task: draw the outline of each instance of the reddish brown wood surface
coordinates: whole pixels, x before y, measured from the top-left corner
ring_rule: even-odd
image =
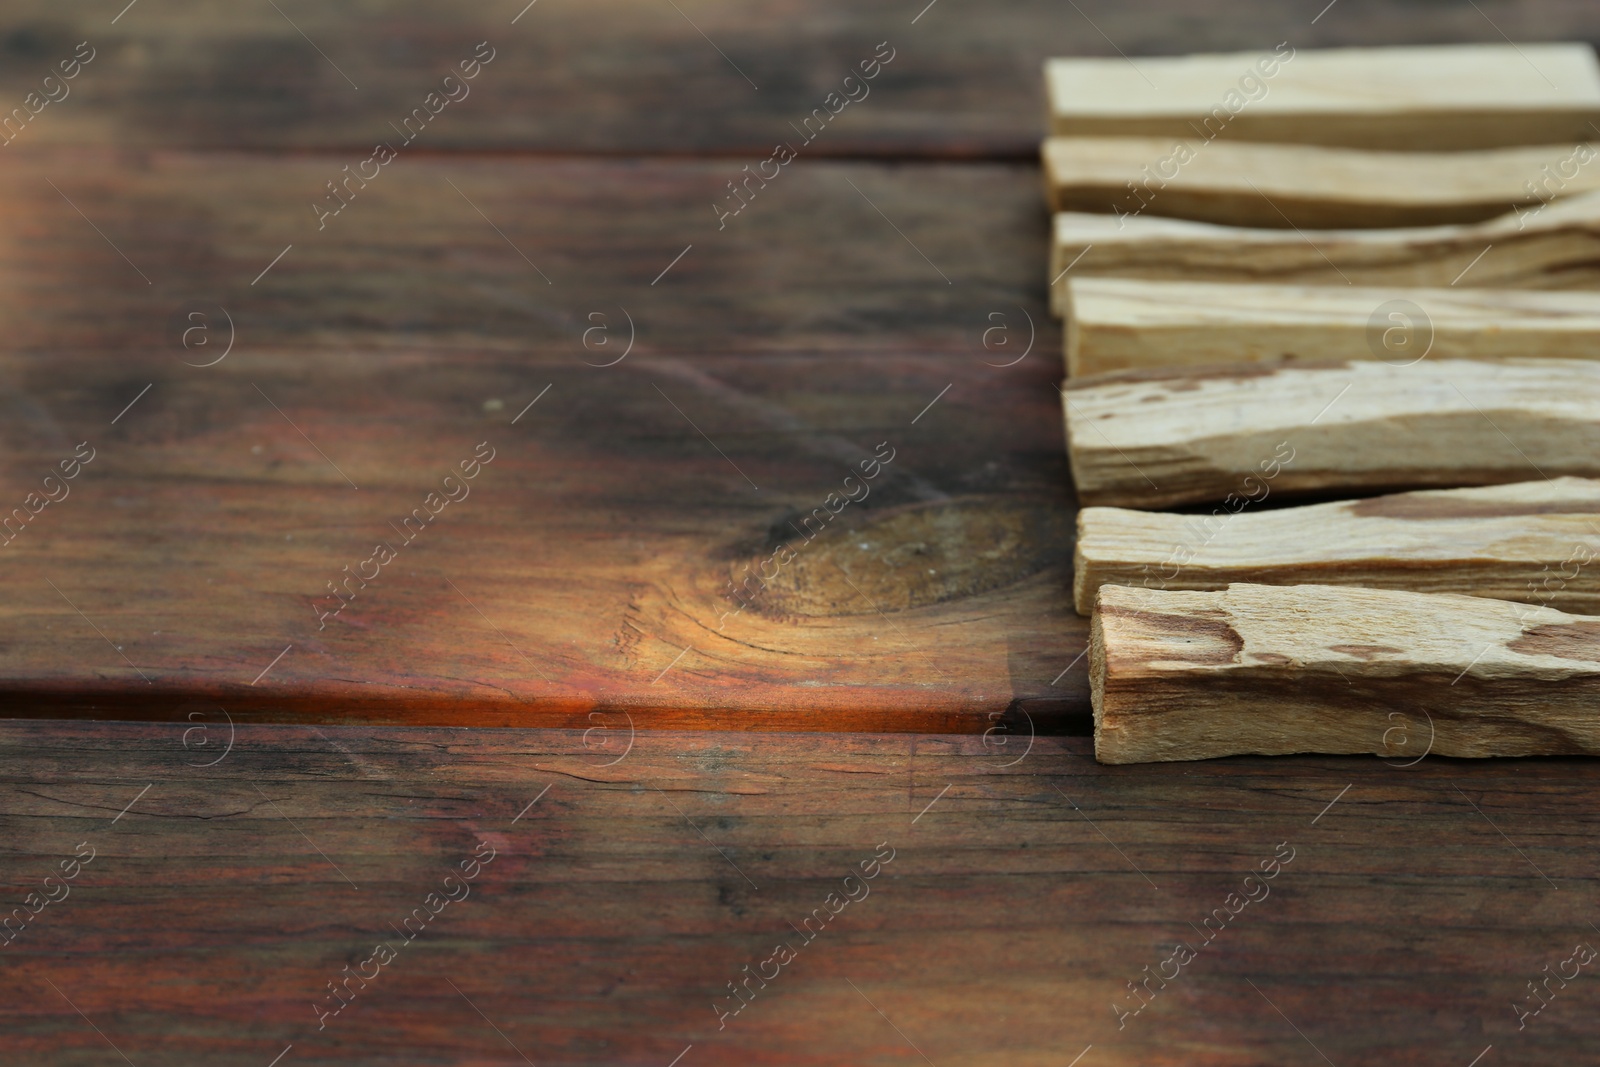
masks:
[[[25,913],[82,842],[96,858],[0,952],[0,1062],[54,1064],[893,1064],[1462,1064],[1583,1062],[1597,1039],[1587,984],[1550,982],[1550,1002],[1519,1031],[1513,1006],[1591,936],[1594,812],[1586,763],[1420,764],[1426,721],[1396,722],[1394,759],[1221,760],[1198,767],[1097,767],[1083,738],[1026,737],[1086,712],[1081,623],[1069,614],[1070,493],[1055,394],[1057,330],[1043,310],[1047,226],[1032,158],[1043,126],[1038,64],[1046,56],[1464,40],[1595,39],[1592,3],[1309,4],[848,5],[577,4],[415,5],[22,3],[0,11],[0,88],[13,108],[83,39],[97,56],[0,156],[0,484],[12,509],[85,439],[96,456],[0,555],[0,713],[168,718],[172,723],[0,722],[0,885]],[[845,469],[888,440],[896,459],[769,594],[716,635],[719,586],[841,485]],[[319,233],[310,204],[481,40],[498,52],[475,86]],[[498,451],[474,484],[323,632],[310,605],[483,439]],[[711,204],[884,39],[898,51],[875,85],[721,232]],[[485,839],[497,859],[323,1031],[313,1006]],[[711,1006],[883,842],[896,859],[723,1030]],[[1122,1030],[1112,1008],[1283,841],[1296,860]],[[404,719],[578,725],[569,731],[347,726]],[[981,730],[979,736],[786,736],[771,729]],[[827,156],[974,159],[963,166],[827,163]],[[303,725],[230,727],[228,718],[309,718]],[[611,368],[625,320],[637,323],[634,350]],[[739,731],[651,732],[672,723]]]
[[[0,188],[13,221],[4,251],[6,475],[15,507],[83,440],[95,458],[0,551],[8,579],[0,684],[21,713],[180,716],[187,700],[210,700],[243,717],[577,725],[592,708],[625,708],[648,722],[771,728],[983,729],[1009,708],[1050,716],[1085,708],[1081,625],[1068,603],[1071,501],[1054,390],[1058,338],[1041,301],[1046,222],[1031,168],[940,164],[910,174],[873,165],[818,163],[785,174],[720,232],[708,206],[728,164],[399,160],[319,230],[307,204],[331,165],[324,160],[27,150],[13,156]],[[482,441],[495,453],[461,499],[405,544],[399,526]],[[758,570],[774,578],[743,609],[726,588]],[[386,567],[369,562],[379,541],[399,552]],[[787,542],[794,559],[767,562]]]
[[[1053,394],[1055,333],[1042,304],[1047,225],[1031,160],[1041,120],[1042,57],[1264,46],[1583,36],[1596,22],[1587,6],[1553,1],[1491,19],[1468,4],[1420,12],[1352,0],[1322,18],[1256,2],[1201,14],[1180,6],[822,8],[544,3],[448,12],[409,3],[222,11],[194,0],[72,9],[26,2],[0,16],[1,89],[26,110],[0,178],[4,508],[27,528],[5,547],[0,699],[14,714],[179,717],[197,700],[249,719],[580,725],[590,709],[626,708],[653,725],[970,730],[1025,711],[1059,723],[1086,712],[1082,624],[1068,608],[1071,500]],[[462,500],[401,549],[330,623],[331,582],[363,568],[449,470],[485,440],[497,458]],[[732,218],[729,182],[745,174],[870,57],[883,56],[869,97],[848,105]],[[870,489],[788,562],[785,546],[878,447],[896,457]],[[41,479],[84,441],[95,456],[60,503],[41,504]],[[742,611],[726,591],[777,554],[787,561]],[[426,99],[474,53],[488,60],[456,103]],[[28,93],[61,94],[45,74],[83,56],[65,97],[41,107]],[[969,159],[907,168],[827,156]],[[401,125],[419,104],[439,112],[408,145]],[[377,140],[400,144],[393,162],[366,163]]]
[[[562,1064],[714,1065],[953,1064],[1216,1067],[1378,1063],[1409,1067],[1502,1063],[1582,1063],[1600,1038],[1591,966],[1564,986],[1550,978],[1548,1003],[1519,1030],[1514,1005],[1535,1006],[1526,985],[1563,968],[1577,944],[1600,945],[1594,922],[1597,815],[1589,762],[1420,760],[1427,727],[1420,714],[1399,723],[1394,758],[1231,759],[1193,766],[1098,767],[1081,738],[866,736],[640,732],[631,748],[620,716],[582,732],[241,726],[232,740],[221,718],[172,725],[11,723],[0,726],[5,908],[19,907],[84,842],[95,859],[0,952],[0,1058],[9,1063],[107,1064],[195,1063],[249,1067],[337,1064],[523,1064]],[[315,1005],[414,909],[485,840],[497,852],[462,900],[450,904],[319,1032]],[[807,943],[796,930],[882,843],[895,857]],[[720,1031],[713,1002],[786,942],[797,955]],[[1199,954],[1119,1030],[1117,1013],[1140,1003],[1126,987],[1169,959],[1181,940]],[[1225,904],[1280,846],[1293,853],[1254,904]]]
[[[1035,158],[1045,122],[1040,67],[1047,56],[1129,56],[1296,47],[1597,39],[1596,15],[1588,0],[1476,4],[1462,0],[1413,5],[1374,0],[1342,0],[1322,17],[1313,3],[1083,0],[1065,5],[1039,0],[983,4],[824,0],[801,6],[721,0],[605,0],[601,2],[490,0],[472,6],[400,0],[358,5],[289,0],[235,7],[202,0],[140,0],[123,14],[127,0],[13,0],[0,17],[0,102],[14,107],[83,40],[97,52],[62,103],[47,105],[23,136],[30,143],[315,149],[369,145],[384,137],[482,40],[497,56],[460,105],[450,105],[426,134],[428,148],[604,153],[609,155],[734,153],[754,163],[818,107],[885,40],[895,55],[860,105],[847,105],[813,146],[819,154]]]

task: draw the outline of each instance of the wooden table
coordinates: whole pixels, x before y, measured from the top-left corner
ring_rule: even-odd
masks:
[[[1107,4],[724,6],[697,4],[277,5],[234,11],[191,0],[72,7],[21,0],[0,16],[0,100],[26,109],[0,168],[0,457],[10,509],[86,441],[94,459],[5,546],[0,657],[7,893],[22,909],[83,842],[95,858],[7,944],[0,1060],[43,1063],[570,1063],[1097,1063],[1567,1063],[1598,1036],[1578,978],[1519,1031],[1511,1004],[1591,935],[1588,764],[1295,759],[1106,769],[1089,758],[1082,622],[1069,608],[1071,500],[1057,401],[1060,333],[1045,309],[1046,220],[1035,164],[1044,56],[1474,40],[1594,39],[1600,14],[1577,0],[1498,5]],[[894,53],[872,83],[731,219],[712,208],[863,60]],[[1152,971],[1284,841],[1296,858],[1138,1013],[1126,983]],[[386,967],[372,949],[485,840],[497,858]],[[896,856],[811,944],[795,929],[882,842]],[[720,1031],[712,1000],[788,938],[800,951]],[[400,525],[482,441],[494,452],[461,498],[406,538]],[[894,457],[814,541],[800,528],[881,444]],[[744,611],[725,588],[791,542],[802,546]],[[405,542],[335,615],[327,583],[370,568],[375,540]],[[424,104],[463,59],[492,54],[463,100]],[[92,51],[63,98],[30,114],[46,72]],[[345,965],[379,970],[319,1032]],[[332,217],[312,208],[347,165],[357,173]],[[399,144],[394,161],[362,170],[378,139]]]

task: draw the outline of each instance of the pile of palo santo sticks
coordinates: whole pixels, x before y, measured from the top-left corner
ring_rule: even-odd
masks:
[[[1046,67],[1052,134],[1042,147],[1048,199],[1053,210],[1051,306],[1065,321],[1064,420],[1080,505],[1073,594],[1078,612],[1092,615],[1089,655],[1098,759],[1115,763],[1302,752],[1467,756],[1600,753],[1600,171],[1600,68],[1588,45],[1462,46],[1307,51],[1285,46],[1260,54],[1050,61]]]

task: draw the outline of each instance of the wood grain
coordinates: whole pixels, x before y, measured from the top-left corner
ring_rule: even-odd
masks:
[[[1600,289],[1600,194],[1587,194],[1508,214],[1483,223],[1436,227],[1322,231],[1312,234],[1280,229],[1249,229],[1143,215],[1131,218],[1066,212],[1055,215],[1051,260],[1052,310],[1064,315],[1067,276],[1093,275],[1179,281],[1416,287],[1448,287],[1463,281],[1476,288]]]
[[[1069,278],[1064,351],[1069,377],[1123,370],[1249,362],[1312,362],[1371,358],[1399,364],[1417,358],[1495,360],[1518,358],[1600,358],[1600,292],[1454,288],[1396,288],[1153,281],[1086,276]]]
[[[1194,371],[1129,372],[1068,381],[1062,395],[1073,474],[1080,503],[1148,508],[1220,500],[1231,509],[1272,494],[1373,492],[1393,489],[1485,485],[1526,480],[1532,474],[1600,477],[1600,363],[1583,360],[1518,360],[1495,363],[1427,359],[1409,366],[1367,361],[1287,367],[1240,365]]]
[[[14,157],[0,184],[11,222],[0,231],[0,310],[13,326],[0,357],[7,417],[0,426],[7,516],[84,440],[97,458],[5,548],[0,700],[14,714],[180,718],[188,701],[210,700],[247,719],[583,725],[590,710],[625,709],[642,725],[987,730],[992,713],[1087,716],[1083,669],[1064,675],[1087,635],[1065,596],[1072,516],[1061,430],[1049,384],[1057,376],[1037,272],[1045,241],[1034,171],[1023,166],[933,166],[912,178],[876,164],[797,163],[720,232],[708,203],[728,164],[399,158],[320,230],[307,203],[330,172],[327,160],[208,155],[41,152]],[[497,453],[458,501],[406,544],[404,522],[482,442]],[[984,257],[945,227],[947,203],[983,201]],[[874,209],[877,204],[951,279],[957,295],[932,312],[925,293],[942,278]],[[1038,322],[1037,351],[1023,360],[983,344],[1001,312],[1019,352]],[[205,313],[213,346],[180,346],[190,309]],[[224,311],[237,328],[233,353],[211,367],[228,333]],[[893,455],[864,486],[860,462]],[[376,563],[377,544],[400,546],[394,563]]]
[[[1416,708],[1388,760],[1314,757],[1112,767],[1095,764],[1089,738],[980,737],[639,732],[632,749],[620,714],[582,731],[240,726],[227,756],[228,726],[213,707],[208,717],[174,725],[0,722],[0,823],[7,833],[6,912],[82,841],[97,850],[65,901],[49,906],[0,954],[0,1059],[54,1065],[131,1061],[264,1067],[293,1044],[279,1066],[384,1062],[409,1067],[522,1062],[600,1064],[690,1064],[814,1067],[922,1062],[895,1027],[937,1064],[1058,1066],[1093,1045],[1079,1066],[1225,1067],[1322,1061],[1262,998],[1265,993],[1334,1063],[1466,1064],[1487,1045],[1540,1062],[1579,1061],[1600,1035],[1580,982],[1562,991],[1520,1032],[1510,1004],[1586,936],[1599,817],[1586,760],[1420,761],[1427,724]],[[452,904],[321,1032],[312,1005],[485,839],[497,852],[464,900]],[[896,851],[863,900],[850,904],[720,1031],[712,1001],[798,927],[881,842]],[[1122,1030],[1111,1006],[1137,1004],[1126,985],[1170,955],[1282,842],[1295,851],[1264,899],[1247,908]]]
[[[1200,516],[1100,507],[1079,512],[1072,588],[1078,613],[1089,615],[1099,587],[1108,584],[1163,590],[1217,590],[1239,581],[1270,585],[1352,585],[1472,595],[1541,605],[1581,614],[1600,614],[1600,579],[1591,565],[1600,555],[1600,482],[1573,477],[1480,488],[1426,491],[1257,511],[1244,501]]]
[[[1251,52],[1148,58],[1139,63],[1106,58],[1056,59],[1045,65],[1053,134],[1083,136],[1194,136],[1410,150],[1447,150],[1584,140],[1590,138],[1588,123],[1600,117],[1600,67],[1590,46],[1579,44],[1404,47],[1310,50],[1284,43]]]
[[[293,0],[234,9],[206,0],[141,1],[118,18],[127,1],[12,0],[0,15],[0,104],[14,108],[85,39],[98,53],[63,102],[48,105],[17,144],[370,151],[481,40],[499,53],[464,103],[451,106],[427,132],[429,150],[647,155],[735,155],[754,166],[795,130],[883,40],[899,52],[860,105],[850,104],[806,150],[809,156],[1034,159],[1043,129],[1040,70],[1047,56],[1132,56],[1241,49],[1291,39],[1296,47],[1505,40],[1596,40],[1600,18],[1587,0],[1540,0],[1490,11],[1492,23],[1463,0],[1417,8],[1373,0],[1347,0],[1313,25],[1305,12],[1268,0],[1228,3],[1154,0],[1132,7],[1114,0],[1080,0],[1077,11],[1046,0],[1010,0],[973,9],[941,2],[916,21],[898,4],[817,0],[800,19],[782,2],[676,1],[681,12],[655,0],[608,0],[585,4],[496,0],[468,7],[399,0],[353,7]]]
[[[1234,49],[1293,36],[1297,45],[1596,37],[1600,17],[1590,0],[1536,0],[1512,7],[1343,0],[1324,16],[1271,1],[949,5],[838,5],[543,3],[218,6],[208,0],[17,2],[0,11],[0,83],[14,107],[73,43],[91,38],[100,55],[0,167],[0,482],[16,505],[85,436],[100,452],[26,533],[28,564],[6,567],[4,714],[170,717],[174,723],[0,722],[0,819],[11,908],[83,840],[100,851],[73,891],[2,951],[0,1061],[46,1065],[198,1063],[227,1067],[523,1063],[823,1065],[916,1062],[1060,1065],[1093,1043],[1080,1066],[1282,1067],[1324,1050],[1334,1061],[1419,1067],[1489,1055],[1579,1063],[1598,1037],[1575,989],[1520,1032],[1507,1002],[1583,934],[1597,818],[1586,765],[1566,759],[1394,768],[1340,757],[1101,768],[1086,739],[1045,737],[1048,696],[1087,709],[1082,623],[1066,611],[1067,480],[1042,287],[1048,228],[1038,197],[1039,69],[1044,55]],[[866,593],[969,590],[1043,549],[1057,562],[1014,584],[967,596],[958,670],[1021,693],[1009,711],[961,718],[985,737],[746,734],[773,721],[891,727],[910,703],[846,715],[809,700],[838,659],[802,673],[789,643],[737,650],[797,681],[788,711],[706,715],[673,703],[720,671],[676,653],[620,623],[636,601],[700,637],[681,609],[687,572],[761,556],[772,525],[827,498],[847,464],[903,426],[918,433],[843,520],[888,519],[901,559],[852,575]],[[381,581],[341,614],[330,642],[295,646],[251,687],[323,583],[481,439],[523,430]],[[322,232],[308,203],[478,40],[500,49],[490,73]],[[723,232],[707,208],[881,39],[901,50],[873,88]],[[482,839],[501,847],[485,878],[324,1032],[311,1006]],[[882,840],[900,851],[872,891],[723,1031],[710,1005]],[[1285,839],[1301,856],[1175,987],[1120,1031],[1110,1006]],[[547,717],[483,685],[536,685],[525,651],[546,671],[595,657],[598,700],[654,699],[644,714],[594,710],[572,732],[482,727]],[[968,536],[948,587],[912,566],[952,526]],[[240,330],[227,360],[177,342],[202,307],[211,344],[225,308]],[[840,167],[816,162],[855,154],[898,160],[1011,158],[1017,166]],[[880,603],[908,660],[921,645],[928,610]],[[453,716],[474,728],[396,729],[337,720]],[[780,591],[802,610],[847,592],[824,578]],[[983,554],[1030,515],[1047,520],[997,562]],[[743,665],[720,674],[723,695],[766,699]],[[932,656],[908,698],[922,708],[946,682]],[[229,727],[229,715],[315,719],[319,725]],[[655,386],[763,487],[752,491]],[[97,625],[159,683],[143,705],[137,678]],[[887,623],[850,629],[856,648],[891,644]],[[738,732],[652,731],[670,716]],[[1010,367],[1025,341],[1024,309],[1038,323],[1037,351]],[[955,283],[899,241],[867,196]],[[610,369],[627,323],[639,326],[633,353]],[[600,313],[609,346],[583,346]],[[350,490],[310,441],[362,485]],[[222,677],[222,702],[192,699]]]
[[[1163,592],[1110,585],[1101,588],[1093,618],[1090,659],[1094,699],[1096,759],[1108,763],[1203,759],[1235,754],[1391,753],[1384,739],[1395,718],[1427,712],[1432,755],[1461,757],[1600,754],[1600,723],[1593,708],[1600,693],[1600,618],[1472,596],[1315,585],[1275,586],[1235,584],[1217,592]]]
[[[1288,144],[1267,144],[1169,137],[1047,137],[1041,151],[1048,203],[1054,211],[1107,212],[1122,216],[1148,214],[1247,227],[1360,228],[1434,225],[1485,221],[1518,206],[1531,206],[1600,189],[1600,166],[1593,165],[1600,151],[1585,142],[1456,152],[1380,151]]]

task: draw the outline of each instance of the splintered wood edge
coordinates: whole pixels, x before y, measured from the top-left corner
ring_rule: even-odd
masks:
[[[1531,464],[1547,475],[1600,476],[1600,362],[1583,360],[1521,360],[1498,362],[1429,359],[1405,366],[1373,361],[1295,366],[1248,364],[1193,370],[1156,369],[1100,375],[1067,383],[1061,392],[1072,474],[1081,504],[1157,509],[1184,504],[1332,490],[1377,492],[1500,484],[1525,480]],[[1516,443],[1482,431],[1486,416]]]
[[[1105,764],[1297,753],[1372,754],[1401,758],[1600,754],[1600,619],[1473,597],[1325,586],[1271,587],[1235,583],[1218,592],[1154,592],[1115,586],[1101,588],[1091,632],[1099,653],[1091,662],[1096,758]]]
[[[1145,213],[1235,226],[1331,229],[1435,225],[1484,221],[1519,206],[1600,189],[1600,174],[1588,167],[1600,150],[1584,141],[1455,151],[1386,151],[1301,144],[1281,144],[1207,139],[1193,135],[1168,137],[1051,136],[1041,144],[1047,203],[1052,211],[1108,212],[1121,216]]]
[[[1367,287],[1154,280],[1085,276],[1066,279],[1066,319],[1063,340],[1067,376],[1073,378],[1133,369],[1198,366],[1238,362],[1310,362],[1361,359],[1401,360],[1408,351],[1439,359],[1600,358],[1600,292],[1410,287]]]
[[[1600,524],[1600,480],[1564,477],[1480,488],[1423,491],[1258,511],[1218,507],[1206,516],[1109,507],[1085,507],[1078,512],[1072,596],[1078,614],[1091,615],[1097,591],[1106,584],[1165,590],[1218,590],[1232,583],[1355,585],[1437,593],[1446,592],[1539,604],[1577,613],[1600,614]]]
[[[1470,267],[1477,285],[1537,289],[1594,287],[1597,275],[1588,260],[1600,257],[1600,192],[1589,192],[1506,213],[1478,223],[1375,229],[1334,229],[1319,232],[1314,246],[1292,229],[1235,227],[1145,214],[1127,217],[1063,211],[1053,214],[1049,267],[1051,312],[1060,318],[1067,314],[1067,279],[1087,275],[1172,281],[1225,281],[1272,284],[1449,287]],[[1502,256],[1480,265],[1485,245],[1501,245]],[[1573,243],[1586,240],[1597,248],[1592,254]]]
[[[1134,70],[1112,58],[1051,58],[1044,65],[1050,132],[1070,136],[1189,136],[1202,123],[1209,138],[1224,134],[1232,140],[1307,143],[1372,148],[1439,150],[1483,148],[1587,139],[1587,124],[1600,114],[1600,67],[1591,48],[1581,43],[1402,46],[1297,50],[1287,42],[1255,52],[1145,57]],[[1353,99],[1343,87],[1361,85],[1365,94]]]
[[[1104,695],[1107,663],[1103,621],[1100,613],[1097,609],[1091,616],[1088,649],[1088,672],[1090,683],[1091,707],[1096,739],[1100,736],[1104,705]],[[1096,597],[1096,607],[1099,603],[1099,593],[1108,587],[1102,586]]]

